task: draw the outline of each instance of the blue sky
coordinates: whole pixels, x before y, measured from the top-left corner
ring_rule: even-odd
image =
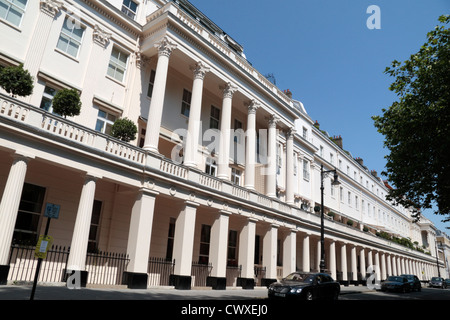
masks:
[[[412,54],[417,52],[426,41],[426,34],[436,26],[440,15],[450,13],[450,0],[307,0],[281,0],[277,1],[261,0],[191,0],[190,2],[239,43],[243,46],[248,61],[263,75],[272,73],[275,77],[277,86],[281,89],[291,89],[294,99],[302,101],[311,119],[319,121],[321,128],[331,135],[339,135],[343,137],[344,149],[349,150],[354,157],[361,157],[370,170],[375,170],[380,174],[384,169],[386,161],[384,157],[389,151],[383,147],[383,136],[375,129],[371,115],[381,115],[383,108],[387,108],[398,98],[388,88],[394,79],[383,73],[393,60],[405,61]],[[370,5],[376,5],[380,10],[380,29],[369,29],[365,23],[373,14],[365,12]],[[441,230],[450,227],[450,223],[441,224],[442,216],[424,213]]]

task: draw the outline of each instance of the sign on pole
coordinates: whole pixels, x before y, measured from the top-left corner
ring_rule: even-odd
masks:
[[[45,235],[41,235],[36,246],[35,253],[35,257],[39,259],[46,259],[47,252],[51,247],[53,239],[51,236]]]
[[[45,209],[45,211],[44,216],[48,218],[57,219],[59,218],[60,205],[53,204],[49,203],[47,203]]]

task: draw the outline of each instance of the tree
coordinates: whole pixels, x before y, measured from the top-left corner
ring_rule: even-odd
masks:
[[[64,117],[71,116],[79,115],[80,113],[82,103],[81,103],[79,94],[77,90],[73,89],[66,89],[61,90],[56,93],[52,101],[53,111],[58,114]]]
[[[112,136],[126,142],[128,142],[135,139],[136,138],[137,128],[133,121],[127,118],[120,118],[115,121],[111,129],[111,136]]]
[[[398,98],[388,109],[382,109],[382,116],[372,116],[375,126],[385,137],[384,145],[389,149],[390,153],[386,157],[387,161],[386,169],[383,173],[395,187],[388,194],[388,199],[405,206],[420,209],[432,208],[435,203],[438,210],[434,213],[447,216],[444,221],[450,221],[449,215],[450,211],[450,46],[449,42],[450,30],[444,26],[449,23],[450,15],[445,15],[438,18],[443,25],[438,25],[427,34],[427,41],[416,54],[412,54],[409,59],[401,63],[395,60],[390,67],[386,68],[385,73],[395,78],[389,89],[397,94]],[[415,218],[420,219],[420,211],[415,211]]]
[[[3,89],[14,97],[19,96],[24,97],[32,94],[34,86],[32,77],[28,71],[23,68],[23,64],[16,66],[11,66],[5,67],[0,70],[0,85]]]

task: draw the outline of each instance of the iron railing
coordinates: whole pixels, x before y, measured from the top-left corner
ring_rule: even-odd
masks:
[[[173,272],[175,264],[175,260],[171,261],[170,259],[154,257],[150,257],[148,264],[148,272],[149,276],[148,281],[148,286],[169,286],[169,280],[170,276]]]

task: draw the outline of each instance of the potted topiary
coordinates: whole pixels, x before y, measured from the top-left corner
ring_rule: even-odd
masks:
[[[17,66],[11,66],[5,67],[0,70],[0,86],[13,97],[19,96],[24,97],[32,94],[34,86],[33,79],[28,70],[23,69],[23,65],[21,64]]]
[[[57,92],[54,97],[52,103],[53,111],[58,114],[64,117],[71,116],[79,115],[81,108],[81,103],[79,94],[77,90],[73,89],[69,89],[65,88]]]
[[[111,129],[111,136],[112,136],[126,142],[128,142],[135,139],[136,138],[137,128],[134,122],[131,120],[127,118],[118,118],[114,123]]]

